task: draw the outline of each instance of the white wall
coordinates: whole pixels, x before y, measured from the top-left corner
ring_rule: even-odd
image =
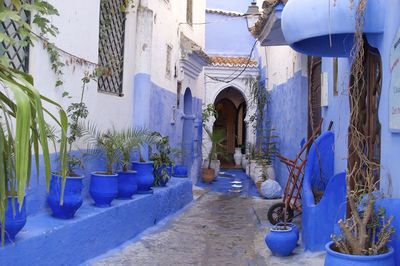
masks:
[[[57,26],[60,32],[57,37],[50,39],[58,47],[69,53],[73,54],[94,63],[98,63],[99,21],[99,14],[100,0],[91,0],[81,1],[77,0],[63,1],[50,0],[52,1],[48,1],[58,9],[60,16],[51,18],[52,23]],[[55,88],[56,76],[51,68],[48,52],[43,47],[41,42],[37,42],[30,50],[30,72],[34,77],[35,81],[35,85],[41,93],[60,103],[66,108],[70,102],[79,102],[82,84],[81,80],[85,71],[93,72],[94,65],[82,66],[78,64],[66,65],[63,69],[64,74],[60,77],[64,83],[61,87]],[[133,98],[132,87],[132,67],[127,67],[132,63],[128,63],[125,67],[123,92],[125,96],[121,97],[97,92],[97,83],[93,81],[88,84],[85,94],[84,100],[89,110],[89,119],[95,123],[101,128],[108,128],[112,125],[118,128],[122,128],[131,125],[132,121],[132,102]],[[65,63],[71,59],[71,57],[61,52],[61,61]],[[61,97],[63,91],[69,92],[72,97],[71,99]],[[129,15],[127,21],[131,21]]]
[[[266,68],[268,81],[267,88],[271,89],[275,86],[285,83],[294,76],[294,74],[301,70],[303,76],[307,76],[307,56],[300,54],[296,52],[288,46],[270,46],[266,47],[259,47],[259,54],[262,59],[263,64],[268,64]]]

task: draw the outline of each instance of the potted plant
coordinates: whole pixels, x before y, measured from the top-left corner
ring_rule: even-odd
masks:
[[[284,222],[273,226],[270,231],[265,237],[265,241],[268,247],[271,251],[273,255],[278,256],[289,256],[293,251],[296,248],[299,235],[297,227],[293,224],[289,225],[286,221],[287,219],[286,215],[284,216]],[[285,214],[286,213],[287,204],[285,204]]]
[[[36,167],[38,172],[39,145],[41,148],[45,171],[47,189],[49,188],[50,170],[50,156],[48,142],[46,134],[45,112],[49,112],[43,106],[44,101],[59,108],[60,119],[58,120],[54,115],[50,118],[61,127],[61,136],[60,140],[62,149],[60,156],[65,159],[66,139],[65,133],[66,127],[66,115],[61,106],[47,98],[40,95],[32,86],[32,77],[28,75],[12,69],[0,64],[0,82],[3,87],[7,87],[13,96],[9,97],[0,91],[0,110],[1,114],[0,123],[0,207],[1,238],[3,244],[6,239],[14,239],[16,235],[22,228],[26,222],[25,201],[25,191],[28,184],[31,167],[30,159],[32,158],[31,150],[36,160]],[[65,164],[61,165],[65,176]]]
[[[207,183],[209,183],[213,181],[218,174],[219,170],[219,166],[220,164],[218,158],[218,154],[223,154],[219,151],[219,147],[223,146],[222,145],[222,143],[225,139],[225,132],[222,130],[215,130],[211,132],[209,129],[205,128],[205,130],[211,142],[211,148],[208,155],[208,159],[206,160],[205,161],[205,166],[207,166],[203,168],[203,181]]]
[[[154,183],[154,163],[151,161],[147,161],[143,158],[141,150],[139,150],[139,161],[132,161],[132,169],[137,171],[137,184],[138,188],[137,193],[140,194],[152,194],[153,192],[152,187]],[[146,150],[151,154],[152,147],[150,146],[157,141],[158,132],[154,132],[148,135],[149,142],[142,146]]]
[[[170,146],[168,136],[163,136],[158,133],[158,139],[156,143],[156,148],[157,152],[152,154],[150,158],[154,165],[154,175],[155,179],[154,184],[156,186],[165,186],[170,179],[172,175],[172,168],[174,164],[170,156],[172,155],[172,150]]]
[[[373,171],[365,172],[365,184],[356,181],[352,189],[347,189],[347,195],[348,205],[350,209],[348,217],[338,221],[341,231],[341,235],[332,235],[332,241],[326,244],[327,255],[325,261],[325,265],[329,266],[336,265],[352,265],[356,266],[367,265],[388,265],[395,266],[393,248],[387,246],[394,231],[391,222],[393,217],[387,217],[383,208],[376,208],[375,204],[377,199],[376,194],[377,191],[375,187]],[[351,179],[356,176],[349,172],[346,178],[347,187],[351,188]]]
[[[121,152],[122,157],[121,158],[122,171],[118,171],[118,198],[123,199],[130,199],[135,192],[137,192],[138,187],[137,180],[137,171],[132,170],[130,169],[131,163],[131,152],[134,150],[139,150],[142,144],[149,142],[148,136],[150,135],[147,129],[139,128],[130,129],[132,128],[118,132],[119,138],[118,148]]]
[[[85,140],[88,144],[88,151],[87,155],[93,155],[99,158],[104,158],[106,166],[105,171],[96,171],[91,173],[90,194],[95,202],[95,206],[100,207],[110,207],[112,201],[118,196],[118,175],[114,171],[115,164],[120,161],[121,155],[118,144],[120,142],[119,135],[115,129],[109,129],[103,132],[98,130],[95,125],[89,124],[85,130],[84,134]]]
[[[83,84],[79,102],[70,104],[67,109],[67,113],[69,118],[68,125],[68,134],[67,138],[68,144],[66,180],[63,182],[60,171],[52,172],[51,182],[47,202],[52,212],[52,216],[63,219],[70,219],[74,217],[77,210],[82,206],[83,200],[81,193],[83,186],[83,181],[84,175],[78,173],[77,169],[83,167],[81,157],[73,154],[72,148],[78,138],[82,137],[83,129],[80,123],[80,119],[86,119],[89,113],[86,105],[84,102],[84,93],[87,85],[90,81],[91,76],[86,73],[82,80]],[[52,141],[54,148],[57,154],[56,142],[57,141],[57,135],[54,130],[54,127],[48,126],[47,137]],[[60,200],[63,193],[63,204]]]

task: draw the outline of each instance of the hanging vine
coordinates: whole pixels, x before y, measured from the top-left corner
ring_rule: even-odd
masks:
[[[356,29],[354,41],[354,45],[351,52],[351,57],[353,66],[351,70],[352,81],[349,86],[350,112],[350,120],[348,137],[349,147],[349,152],[348,169],[346,178],[348,211],[349,213],[348,218],[343,219],[338,222],[343,234],[342,236],[333,236],[336,248],[342,253],[356,255],[375,255],[387,252],[387,244],[394,231],[390,224],[394,217],[387,218],[383,209],[375,210],[376,195],[377,187],[376,175],[380,167],[379,163],[373,161],[367,156],[366,152],[368,137],[364,131],[363,105],[362,101],[365,97],[367,88],[364,76],[365,39],[363,33],[363,28],[364,18],[367,0],[360,0],[356,10]],[[350,4],[355,4],[352,0]]]

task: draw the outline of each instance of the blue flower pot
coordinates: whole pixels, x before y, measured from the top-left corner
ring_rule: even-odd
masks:
[[[287,222],[286,225],[287,226],[291,227],[293,231],[296,235],[297,236],[297,240],[299,240],[299,230],[297,226],[293,223]],[[275,225],[279,226],[284,226],[285,224],[284,222],[280,222]]]
[[[95,206],[100,207],[110,207],[113,200],[117,197],[118,193],[118,174],[106,175],[108,174],[94,172],[91,175],[90,194],[95,202]]]
[[[5,240],[6,242],[15,240],[15,238],[19,231],[25,226],[26,222],[26,215],[25,198],[21,210],[19,210],[20,206],[16,197],[8,197],[8,204],[7,209],[5,213]],[[14,199],[15,209],[15,216],[13,215],[13,211],[12,202]],[[0,236],[0,241],[1,239],[1,234]]]
[[[164,165],[162,166],[158,169],[158,175],[161,175],[162,170],[165,169],[166,169],[168,176],[171,177],[172,175],[172,168],[173,167]],[[170,179],[164,180],[159,179],[157,183],[159,183],[156,185],[163,187],[165,187],[167,184],[169,180]]]
[[[153,162],[132,162],[132,169],[136,171],[137,171],[137,186],[138,188],[137,193],[140,194],[148,194],[153,192],[151,188],[154,182],[154,177],[153,172],[154,168],[153,166]]]
[[[52,174],[49,194],[47,198],[47,202],[52,211],[53,216],[58,218],[65,219],[69,219],[73,218],[76,212],[81,206],[83,201],[81,193],[83,186],[83,176],[79,176],[75,177],[67,176],[65,185],[64,194],[64,201],[62,206],[60,206],[60,199],[62,184],[62,177],[58,175]]]
[[[177,165],[175,166],[174,167],[173,172],[173,176],[176,177],[183,178],[187,178],[188,176],[188,171],[186,166],[184,165]]]
[[[371,256],[359,256],[340,253],[335,251],[331,249],[333,243],[332,241],[328,243],[325,246],[327,253],[325,260],[325,266],[338,266],[336,265],[345,266],[373,266],[377,265],[382,266],[395,266],[394,250],[390,247],[388,252],[384,254],[377,255]]]
[[[118,175],[118,198],[121,199],[131,199],[132,195],[137,191],[137,172],[135,171],[129,171],[125,172],[119,172]]]
[[[266,236],[265,241],[268,247],[271,251],[273,255],[278,256],[288,256],[292,253],[295,248],[297,244],[297,236],[292,227],[286,227],[286,229],[282,226],[274,226]]]

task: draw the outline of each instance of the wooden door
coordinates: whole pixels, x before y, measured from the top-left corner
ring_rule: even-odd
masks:
[[[381,158],[381,127],[378,115],[380,95],[381,93],[382,69],[381,58],[377,50],[369,46],[365,39],[364,49],[363,74],[360,80],[356,81],[353,75],[351,76],[350,83],[350,95],[357,95],[357,97],[349,97],[351,114],[350,119],[348,149],[349,149],[348,168],[352,169],[356,167],[361,170],[360,172],[351,183],[351,186],[354,187],[354,182],[358,182],[359,184],[363,184],[366,171],[372,170],[376,182],[379,181],[379,174],[380,170],[379,166]],[[361,141],[353,141],[352,134],[362,135]],[[358,86],[352,86],[356,82],[358,82]],[[357,153],[356,149],[363,152]],[[354,73],[354,68],[351,72]],[[352,112],[357,109],[357,112]]]
[[[315,130],[317,129],[321,119],[321,74],[322,62],[320,57],[314,57],[310,56],[308,59],[308,138],[310,138]]]

